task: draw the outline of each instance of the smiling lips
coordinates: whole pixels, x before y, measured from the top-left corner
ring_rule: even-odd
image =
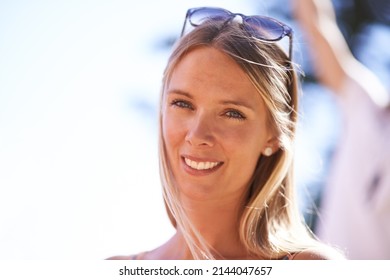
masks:
[[[210,161],[204,162],[199,162],[188,159],[189,158],[184,157],[184,160],[187,166],[191,167],[192,169],[199,170],[210,170],[222,164],[222,162],[208,162]]]

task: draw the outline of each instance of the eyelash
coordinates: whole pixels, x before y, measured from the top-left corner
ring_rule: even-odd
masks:
[[[245,115],[241,112],[235,109],[228,109],[223,115],[230,119],[239,120],[237,121],[242,121],[246,119]],[[171,107],[172,106],[173,106],[184,109],[188,109],[192,110],[194,109],[193,105],[189,102],[185,100],[181,99],[175,99],[170,102]]]
[[[174,106],[185,109],[191,109],[192,111],[193,107],[192,104],[190,102],[180,99],[176,99],[172,100],[170,104],[173,106]]]
[[[227,110],[225,114],[229,119],[233,119],[241,121],[245,120],[246,118],[244,114],[237,110],[232,109],[228,109],[230,110]],[[236,116],[232,116],[233,113]]]

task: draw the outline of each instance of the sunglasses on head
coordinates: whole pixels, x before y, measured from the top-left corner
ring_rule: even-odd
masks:
[[[225,9],[210,7],[202,7],[198,8],[192,8],[187,11],[185,21],[182,29],[181,36],[185,35],[187,22],[192,25],[190,26],[196,27],[207,21],[221,21],[225,23],[229,22],[239,15],[242,19],[242,26],[250,36],[261,40],[273,42],[278,41],[287,36],[289,37],[289,59],[291,62],[292,54],[292,50],[293,32],[291,28],[278,20],[269,17],[261,16],[249,16],[239,13],[233,13]]]

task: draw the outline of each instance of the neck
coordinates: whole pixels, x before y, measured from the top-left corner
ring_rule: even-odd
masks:
[[[229,199],[203,200],[182,199],[183,205],[189,219],[194,227],[201,235],[204,240],[213,250],[216,258],[235,259],[247,258],[247,254],[239,238],[239,218],[242,211],[242,200],[235,198]],[[177,237],[184,240],[183,232],[179,228],[177,232]],[[181,248],[188,250],[187,246]]]

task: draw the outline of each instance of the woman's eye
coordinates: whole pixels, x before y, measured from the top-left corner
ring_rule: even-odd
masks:
[[[172,106],[175,106],[181,108],[193,109],[193,107],[191,103],[184,100],[173,100],[171,103]]]
[[[234,110],[230,110],[225,113],[225,115],[229,118],[231,118],[241,120],[245,120],[246,118],[241,112]]]

